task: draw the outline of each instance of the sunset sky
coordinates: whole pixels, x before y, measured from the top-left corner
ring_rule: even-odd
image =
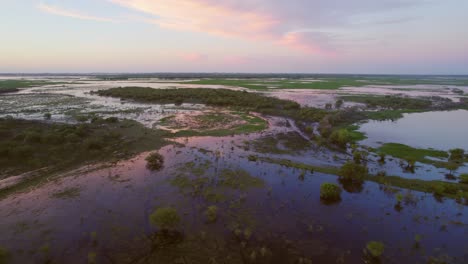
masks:
[[[0,72],[235,72],[367,73],[412,74],[468,74],[468,0],[460,0],[277,0],[44,0],[0,0]]]

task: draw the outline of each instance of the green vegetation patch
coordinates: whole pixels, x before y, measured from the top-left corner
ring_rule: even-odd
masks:
[[[15,92],[19,90],[21,88],[28,88],[32,87],[48,85],[64,84],[66,83],[61,82],[57,82],[41,80],[0,80],[0,93]]]
[[[403,144],[395,143],[386,143],[377,149],[378,152],[395,157],[406,160],[411,160],[423,163],[438,165],[440,162],[429,159],[426,157],[444,158],[448,158],[449,156],[447,152],[438,150],[428,149],[423,149],[413,148],[409,146]]]
[[[126,120],[114,122],[101,121],[89,124],[70,125],[64,124],[48,124],[36,121],[30,121],[10,119],[0,119],[0,165],[1,169],[0,178],[12,176],[48,167],[47,172],[0,191],[0,197],[17,190],[43,182],[45,177],[57,172],[80,166],[87,163],[126,158],[140,152],[159,148],[168,143],[164,139],[164,132],[148,129],[135,121]]]

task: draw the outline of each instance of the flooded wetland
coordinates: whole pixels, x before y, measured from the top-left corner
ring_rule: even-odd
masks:
[[[309,76],[228,76],[160,75],[0,76],[0,263],[86,263],[435,263],[468,263],[468,77],[382,76],[313,75]]]

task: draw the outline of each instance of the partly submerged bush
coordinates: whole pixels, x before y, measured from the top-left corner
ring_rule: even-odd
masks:
[[[363,181],[365,177],[368,173],[368,171],[367,167],[351,162],[347,162],[340,168],[339,173],[340,178],[347,180],[352,180]]]
[[[175,209],[171,207],[162,207],[157,209],[149,216],[151,224],[156,226],[162,229],[172,229],[176,228],[180,221],[180,217]]]
[[[449,150],[450,154],[449,160],[454,161],[462,161],[464,158],[465,154],[463,149],[457,148],[458,149],[453,149]]]
[[[331,183],[323,183],[320,188],[320,197],[322,200],[329,201],[339,201],[341,198],[341,194],[342,190],[341,189],[338,185]]]
[[[384,252],[384,248],[385,248],[384,244],[381,242],[375,241],[371,241],[367,243],[366,247],[367,251],[372,257],[376,258],[380,258]]]
[[[164,157],[160,154],[156,152],[152,152],[147,158],[146,156],[147,165],[145,166],[149,169],[154,171],[159,170],[163,167],[164,161]]]
[[[330,138],[331,143],[332,143],[342,148],[346,148],[347,144],[352,141],[352,137],[350,133],[347,129],[338,129],[340,130],[336,130],[331,133]]]

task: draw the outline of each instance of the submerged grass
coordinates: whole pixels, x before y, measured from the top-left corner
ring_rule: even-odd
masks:
[[[448,152],[438,150],[430,149],[420,149],[411,147],[403,144],[395,143],[386,143],[377,149],[377,152],[380,153],[402,159],[434,165],[438,167],[444,167],[447,162],[433,160],[427,157],[432,157],[442,159],[448,158],[449,156]]]

